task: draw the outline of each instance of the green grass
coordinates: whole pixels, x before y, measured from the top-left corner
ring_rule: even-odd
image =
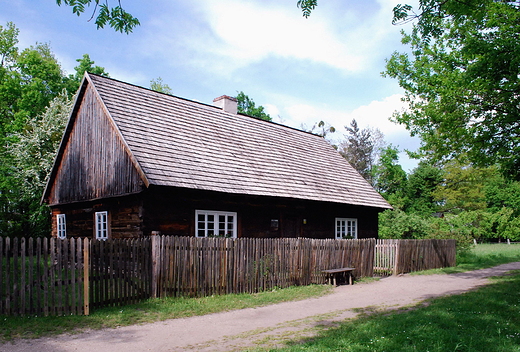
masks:
[[[418,272],[412,274],[437,274],[444,273],[449,274],[481,269],[511,262],[520,261],[520,244],[479,244],[474,246],[468,251],[462,253],[457,256],[457,266],[448,268],[435,269]]]
[[[41,317],[22,317],[0,316],[0,343],[17,338],[34,338],[68,332],[76,333],[89,329],[111,328],[184,317],[207,314],[238,309],[263,306],[282,302],[300,300],[324,295],[332,292],[332,287],[324,285],[309,285],[311,286],[292,287],[268,291],[255,294],[234,294],[196,298],[183,297],[159,299],[150,299],[138,304],[119,307],[113,307],[94,310],[89,316]]]
[[[293,342],[289,347],[276,350],[280,352],[305,351],[400,351],[405,352],[420,351],[441,352],[452,351],[483,352],[498,351],[505,352],[520,351],[520,271],[513,275],[496,278],[494,283],[474,291],[459,295],[430,300],[427,304],[413,310],[404,310],[392,313],[378,313],[351,320],[343,323],[337,328],[321,332],[318,336],[306,341]]]

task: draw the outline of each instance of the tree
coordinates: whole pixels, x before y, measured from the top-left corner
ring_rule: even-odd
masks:
[[[316,8],[317,4],[317,0],[298,0],[297,5],[302,11],[304,17],[309,17],[312,11]]]
[[[18,42],[18,30],[11,22],[5,28],[0,25],[0,213],[0,236],[29,236],[48,235],[50,229],[48,209],[39,205],[46,176],[53,160],[57,145],[61,137],[65,121],[70,109],[70,99],[78,84],[84,70],[92,70],[99,74],[105,74],[104,69],[94,65],[88,55],[84,55],[76,68],[76,75],[66,76],[54,56],[48,44],[37,44],[20,51],[16,46]]]
[[[95,61],[91,60],[89,54],[83,54],[82,58],[75,60],[80,64],[74,68],[76,72],[75,71],[74,79],[79,83],[83,77],[84,73],[87,72],[99,75],[106,77],[109,77],[109,74],[105,70],[105,68],[100,66],[94,66]]]
[[[269,114],[266,113],[263,106],[259,106],[257,107],[254,101],[241,90],[236,97],[238,103],[237,110],[239,112],[262,120],[269,121],[273,121]]]
[[[484,190],[487,207],[489,211],[496,212],[503,208],[508,208],[513,210],[515,216],[520,217],[520,182],[508,180],[496,174],[488,177],[485,183]]]
[[[402,209],[404,205],[404,198],[407,181],[407,177],[406,173],[398,163],[399,158],[398,155],[399,151],[397,147],[390,145],[383,149],[378,162],[375,166],[373,172],[373,181],[375,189],[395,208]]]
[[[422,160],[419,164],[408,177],[405,191],[406,201],[404,211],[411,213],[416,213],[422,215],[431,215],[439,210],[439,203],[434,196],[434,192],[440,184],[444,181],[443,172],[440,168],[434,166]]]
[[[95,61],[91,60],[89,54],[83,54],[82,58],[75,60],[79,63],[78,66],[74,67],[75,71],[75,75],[69,75],[70,85],[67,89],[70,93],[76,92],[83,78],[85,72],[87,72],[107,77],[109,77],[109,75],[106,71],[104,67],[98,66],[94,66]]]
[[[464,211],[482,210],[487,208],[485,188],[487,180],[494,177],[498,172],[497,167],[484,168],[480,168],[458,162],[454,160],[444,165],[443,170],[444,180],[433,192],[434,199],[441,204],[442,211],[449,212],[457,214]]]
[[[163,82],[162,78],[160,77],[156,78],[158,79],[152,79],[150,82],[150,89],[167,94],[172,94],[172,91],[169,85]]]
[[[372,169],[377,161],[379,153],[384,144],[384,136],[379,129],[368,127],[360,130],[355,119],[352,119],[350,126],[345,126],[345,128],[348,133],[345,137],[347,139],[339,143],[339,150],[341,155],[368,181],[372,183]]]
[[[4,213],[2,219],[8,218],[10,221],[0,221],[0,233],[11,236],[48,236],[50,228],[48,207],[39,203],[58,148],[72,105],[72,101],[68,96],[67,90],[63,90],[61,94],[54,98],[38,119],[29,120],[23,132],[14,133],[14,141],[10,143],[8,149],[13,161],[11,168],[11,182],[8,191],[3,193],[6,197],[6,202],[9,206],[3,208]]]
[[[406,92],[404,100],[408,103],[409,110],[394,114],[394,119],[408,128],[412,135],[419,135],[422,141],[421,152],[433,161],[448,160],[465,155],[474,166],[487,166],[499,164],[503,173],[514,179],[520,179],[520,66],[519,62],[520,42],[520,13],[518,1],[473,0],[469,1],[453,0],[419,0],[419,15],[410,15],[412,8],[408,5],[400,5],[394,11],[396,21],[417,19],[411,34],[403,34],[402,42],[411,48],[411,54],[395,52],[387,62],[385,75],[396,79]]]
[[[326,122],[322,120],[318,122],[315,122],[311,128],[310,129],[304,124],[300,124],[300,129],[303,131],[309,132],[325,138],[331,133],[335,133],[336,131],[335,127]],[[328,140],[331,145],[332,141]],[[333,145],[336,148],[337,150],[337,146]]]
[[[64,5],[72,7],[73,13],[79,16],[84,13],[87,7],[94,6],[91,17],[90,17],[89,21],[96,16],[95,23],[98,29],[100,28],[104,28],[107,24],[115,30],[119,32],[128,34],[132,32],[134,28],[140,24],[139,20],[124,10],[124,9],[121,5],[121,0],[118,0],[116,6],[111,6],[108,0],[102,2],[99,0],[55,0],[59,7],[60,6]]]
[[[0,74],[0,178],[4,183],[6,178],[10,177],[10,160],[6,149],[7,145],[15,139],[14,134],[21,132],[26,128],[27,122],[38,117],[45,109],[49,102],[68,86],[69,80],[63,73],[50,48],[47,44],[38,44],[25,49],[20,52],[16,46],[18,42],[18,30],[13,23],[9,22],[5,28],[0,25],[0,55],[1,61]],[[5,192],[1,187],[0,193]]]

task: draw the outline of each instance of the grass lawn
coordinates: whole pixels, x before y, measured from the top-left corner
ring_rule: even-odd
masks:
[[[504,352],[520,351],[520,272],[513,275],[494,279],[494,283],[479,289],[464,294],[430,300],[426,306],[411,310],[405,310],[395,313],[380,313],[351,320],[341,324],[340,327],[323,332],[318,336],[306,342],[275,350],[279,352],[306,351],[400,351],[405,352],[419,351],[442,352],[450,351],[485,352],[499,351]]]

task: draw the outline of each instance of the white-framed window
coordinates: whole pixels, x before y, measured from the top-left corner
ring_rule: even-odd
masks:
[[[57,237],[61,239],[65,239],[66,237],[66,215],[64,214],[57,214],[56,218],[57,232]]]
[[[100,212],[96,212],[95,215],[95,231],[96,239],[99,240],[104,240],[108,239],[108,213],[107,211],[104,211]]]
[[[237,213],[235,212],[212,211],[204,210],[196,210],[196,227],[195,231],[196,237],[226,237],[237,238]]]
[[[357,218],[336,218],[335,221],[336,224],[335,229],[335,238],[338,239],[348,238],[357,239]]]

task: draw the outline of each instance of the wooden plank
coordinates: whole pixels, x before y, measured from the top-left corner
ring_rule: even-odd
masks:
[[[28,271],[27,269],[28,282],[26,290],[28,300],[26,314],[35,314],[35,306],[34,302],[35,294],[33,289],[34,285],[35,268],[34,247],[34,238],[27,238],[27,255]]]
[[[83,241],[83,315],[90,315],[90,279],[89,275],[90,267],[90,242],[88,238],[84,238]]]
[[[76,315],[77,313],[76,306],[77,308],[77,291],[76,268],[77,264],[76,251],[76,246],[75,239],[68,239],[69,245],[69,267],[68,269],[70,273],[69,275],[70,279],[69,290],[69,299],[70,313],[68,314]]]
[[[27,262],[26,249],[26,238],[20,238],[20,259],[21,269],[19,274],[20,276],[20,288],[19,292],[20,298],[19,305],[20,303],[20,315],[24,315],[28,313],[26,290],[27,280],[26,282],[27,271],[26,260]]]
[[[7,287],[5,285],[5,266],[4,261],[7,261],[7,259],[4,252],[4,238],[0,236],[0,314],[6,314],[5,307],[5,302],[3,298],[7,295],[8,291]]]

